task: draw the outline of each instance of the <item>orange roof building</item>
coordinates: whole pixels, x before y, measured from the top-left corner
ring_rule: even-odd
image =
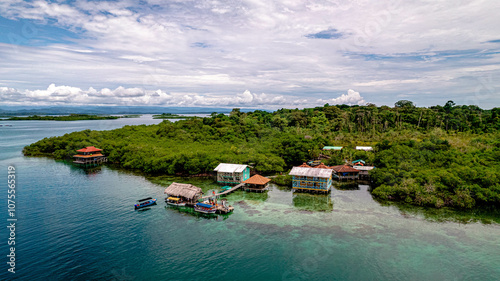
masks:
[[[79,165],[85,165],[83,166],[89,165],[93,166],[104,162],[107,162],[107,158],[101,153],[102,149],[99,149],[93,146],[88,147],[77,150],[78,154],[74,155],[75,160],[72,162]]]
[[[249,191],[257,191],[261,192],[268,189],[268,184],[271,180],[267,178],[257,174],[242,182],[246,183],[246,190]]]
[[[339,166],[334,166],[330,168],[334,171],[333,176],[333,177],[340,180],[355,180],[359,179],[359,173],[360,171],[350,166],[346,165],[337,165]]]
[[[318,165],[313,168],[327,169],[331,169],[331,167],[326,166],[326,165],[322,163]]]

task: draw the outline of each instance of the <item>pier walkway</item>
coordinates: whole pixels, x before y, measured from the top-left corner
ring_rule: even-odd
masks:
[[[220,193],[209,195],[202,197],[202,199],[207,199],[213,197],[224,195],[228,194],[244,186],[245,184],[246,183],[241,183],[228,190],[224,191]]]

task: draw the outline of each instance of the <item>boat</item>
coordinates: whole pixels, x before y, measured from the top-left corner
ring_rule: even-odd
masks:
[[[144,207],[149,206],[156,204],[157,199],[155,198],[149,197],[147,198],[146,198],[138,200],[138,201],[139,202],[134,205],[135,209],[139,209]]]
[[[169,198],[165,198],[165,202],[169,205],[181,207],[182,206],[186,206],[186,202],[182,201],[180,198],[176,197],[167,197]]]
[[[221,188],[222,192],[229,190],[233,187],[230,186],[224,186]]]
[[[204,203],[196,203],[194,207],[194,210],[197,212],[208,214],[215,214],[216,210],[216,206],[210,204]]]

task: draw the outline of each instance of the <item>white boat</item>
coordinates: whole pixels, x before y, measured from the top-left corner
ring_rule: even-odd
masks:
[[[181,207],[186,205],[186,202],[183,202],[180,198],[176,197],[167,197],[169,198],[165,198],[165,202],[169,205]]]

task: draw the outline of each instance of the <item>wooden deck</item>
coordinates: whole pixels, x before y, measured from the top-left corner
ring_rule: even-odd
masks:
[[[109,160],[105,157],[100,157],[96,159],[83,159],[83,162],[81,158],[72,162],[79,165],[96,165],[107,162]]]
[[[236,190],[246,185],[244,184],[246,183],[240,183],[232,188],[223,192],[215,194],[216,195],[208,195],[201,198],[202,199],[207,199],[213,197],[225,195],[231,193]]]

